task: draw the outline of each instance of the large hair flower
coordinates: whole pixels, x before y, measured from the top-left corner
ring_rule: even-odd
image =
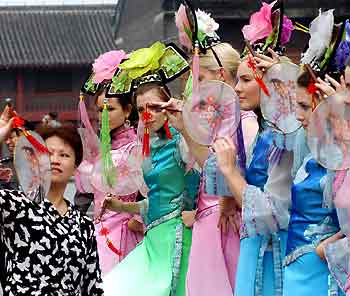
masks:
[[[304,53],[300,63],[305,64],[310,64],[315,60],[319,60],[323,56],[329,45],[331,41],[332,37],[334,23],[334,19],[333,10],[329,10],[322,13],[320,9],[319,16],[313,20],[310,26],[310,33],[311,37],[310,37],[308,50]]]
[[[175,22],[179,32],[179,40],[180,44],[189,49],[193,48],[192,47],[192,34],[189,22],[187,15],[185,5],[181,4],[178,10],[175,14]]]
[[[218,30],[219,26],[219,24],[215,22],[215,21],[211,16],[211,15],[199,9],[196,12],[196,16],[198,24],[198,31],[204,33],[206,36],[211,37],[215,37],[216,35],[216,31]]]
[[[350,25],[349,20],[346,20],[345,24],[344,33],[344,37],[342,41],[340,43],[336,51],[334,59],[334,64],[337,69],[337,70],[341,71],[345,68],[350,56]]]
[[[249,25],[245,25],[242,30],[245,39],[250,41],[252,44],[259,40],[261,40],[267,37],[271,34],[272,30],[271,15],[272,6],[264,2],[263,3],[261,9],[257,12],[251,15]]]
[[[98,57],[93,64],[93,73],[94,71],[93,82],[96,83],[100,83],[106,80],[111,80],[122,60],[126,58],[126,54],[123,50],[120,50],[116,51],[110,51],[103,54]]]
[[[159,62],[162,57],[164,53],[166,48],[164,44],[160,42],[155,42],[151,47],[147,48],[142,48],[135,51],[131,53],[129,59],[122,63],[119,67],[120,69],[128,71],[128,75],[131,79],[135,79],[145,74],[150,71],[158,70],[160,66]]]
[[[250,24],[243,27],[242,31],[245,39],[249,41],[252,45],[257,41],[262,40],[269,37],[273,34],[273,25],[271,20],[272,16],[272,10],[276,2],[276,1],[269,4],[263,2],[261,9],[250,17]],[[281,30],[281,45],[284,45],[288,43],[291,37],[292,32],[294,28],[292,21],[286,16],[283,16],[283,24]]]
[[[294,31],[294,26],[292,21],[286,16],[284,16],[283,19],[283,27],[281,33],[281,38],[280,43],[281,41],[281,45],[285,45],[286,44],[290,41],[292,33],[293,29]]]

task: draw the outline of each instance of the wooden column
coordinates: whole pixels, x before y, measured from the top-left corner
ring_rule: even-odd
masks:
[[[25,106],[24,101],[25,103],[24,86],[24,79],[23,74],[20,69],[17,73],[16,77],[17,79],[16,100],[16,106],[15,106],[18,113],[20,114],[24,112]]]

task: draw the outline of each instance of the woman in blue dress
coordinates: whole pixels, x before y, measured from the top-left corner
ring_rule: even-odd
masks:
[[[222,196],[233,197],[242,208],[242,219],[240,249],[240,254],[237,269],[235,291],[235,296],[281,296],[283,287],[283,260],[286,247],[290,200],[291,195],[290,191],[292,179],[291,170],[293,160],[291,152],[284,151],[278,163],[270,161],[271,152],[275,149],[273,132],[266,128],[260,108],[260,99],[261,93],[266,91],[261,79],[265,70],[280,60],[277,54],[269,49],[272,58],[264,57],[260,55],[255,60],[250,56],[246,55],[238,69],[236,91],[240,99],[241,109],[245,111],[254,110],[258,116],[259,132],[247,156],[247,165],[244,177],[235,162],[237,153],[235,146],[230,139],[220,139],[213,145],[216,152],[218,166],[226,181],[226,185],[218,186],[218,190]],[[289,19],[284,17],[283,29],[279,29],[280,23],[275,21],[275,12],[282,18],[283,10],[279,3],[275,2],[271,4],[264,3],[262,9],[254,15],[265,15],[265,19],[271,18],[271,22],[274,26],[267,35],[257,37],[259,25],[254,23],[256,18],[252,17],[249,25],[242,30],[245,37],[252,45],[255,50],[262,52],[271,45],[276,51],[281,52],[282,34],[284,37],[282,45],[287,43],[290,37],[289,24]],[[262,44],[256,43],[263,40]],[[271,38],[265,38],[271,34]]]
[[[337,147],[327,144],[327,156],[317,152],[322,151],[321,143],[317,143],[318,149],[313,149],[315,139],[310,130],[310,119],[315,106],[325,97],[333,95],[338,91],[343,91],[346,87],[343,76],[340,83],[326,74],[327,83],[319,78],[314,88],[310,87],[314,82],[309,70],[305,70],[298,78],[297,99],[297,118],[301,123],[309,138],[310,152],[305,158],[294,179],[292,189],[292,201],[285,261],[284,285],[283,296],[296,295],[301,296],[316,295],[325,296],[330,295],[334,296],[343,295],[335,279],[331,274],[324,253],[325,246],[340,239],[343,235],[340,231],[337,212],[333,204],[334,173],[322,166],[320,162],[325,163],[323,158],[333,159],[334,164]],[[340,33],[335,33],[329,42],[329,46],[325,47],[322,56],[313,56],[312,40],[303,56],[302,63],[308,63],[312,59],[312,67],[315,74],[334,73],[341,74],[345,67],[344,62],[350,53],[346,53],[341,62],[337,53],[337,46],[331,46],[336,43],[340,48],[345,28],[349,29],[349,22],[344,22],[341,27]],[[329,29],[330,32],[338,32],[338,28],[333,25],[333,11],[329,10],[320,14],[312,23],[310,30],[320,21],[324,24],[324,30]],[[324,32],[317,32],[310,39],[319,37],[321,39]],[[318,120],[322,120],[319,115],[313,115]],[[332,21],[327,26],[327,19]],[[311,90],[319,89],[317,93]],[[322,130],[317,133],[322,135]]]

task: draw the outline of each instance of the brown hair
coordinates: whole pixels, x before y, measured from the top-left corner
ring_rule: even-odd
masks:
[[[67,144],[74,150],[75,158],[75,165],[78,166],[82,162],[83,154],[83,147],[81,139],[79,134],[77,131],[77,129],[72,126],[68,125],[64,125],[66,126],[54,127],[42,127],[37,130],[38,134],[46,141],[47,139],[55,136],[59,138],[65,142]]]
[[[139,86],[135,92],[134,92],[132,100],[134,106],[136,106],[136,100],[137,96],[142,95],[152,89],[155,89],[157,92],[162,101],[167,102],[171,96],[170,90],[169,90],[167,86],[160,84],[162,83],[155,82],[151,82],[153,83],[142,84],[144,85]]]

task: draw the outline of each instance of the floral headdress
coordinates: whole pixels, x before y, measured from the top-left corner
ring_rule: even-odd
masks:
[[[267,48],[271,48],[276,52],[281,55],[283,54],[285,48],[284,47],[290,40],[294,27],[292,22],[288,17],[284,15],[284,8],[283,1],[278,0],[268,4],[263,2],[261,9],[250,16],[250,23],[241,29],[245,39],[251,44],[255,51],[262,53],[266,52]],[[247,48],[245,48],[242,55],[244,56],[248,53]]]
[[[203,11],[199,9],[195,11],[194,10],[190,2],[191,1],[184,1],[185,5],[181,4],[178,10],[175,14],[175,19],[176,25],[179,31],[179,40],[181,44],[189,50],[193,50],[197,41],[199,46],[201,53],[206,53],[207,49],[208,49],[217,44],[220,43],[220,39],[216,32],[219,28],[219,24],[212,18],[210,14]]]
[[[323,12],[320,10],[319,14],[311,23],[309,28],[305,28],[305,31],[310,34],[310,39],[307,48],[302,55],[301,59],[301,63],[310,65],[313,71],[321,72],[320,73],[322,77],[326,73],[332,76],[339,76],[340,73],[343,72],[346,66],[346,62],[350,55],[350,25],[349,20],[335,25],[334,14],[334,10],[330,10]]]
[[[96,135],[89,120],[84,101],[84,95],[95,95],[102,89],[107,89],[111,83],[113,76],[116,72],[121,62],[127,58],[126,53],[122,50],[114,50],[100,55],[94,62],[92,66],[92,70],[87,79],[83,84],[80,97],[79,108],[82,124],[85,128],[84,136],[84,154],[92,158],[96,156],[101,152],[103,163],[103,174],[104,182],[111,187],[116,183],[116,169],[113,163],[110,151],[111,151],[111,142],[109,121],[108,108],[108,101],[107,94],[104,101],[100,134],[100,144],[96,139]]]
[[[117,96],[125,94],[132,94],[139,86],[150,83],[158,83],[166,88],[166,84],[171,81],[172,81],[190,69],[188,64],[186,55],[173,43],[166,45],[160,42],[157,42],[148,48],[142,48],[135,51],[130,54],[129,59],[121,63],[118,70],[112,79],[106,90],[106,96],[109,97]],[[143,156],[149,156],[150,152],[150,132],[148,128],[144,127],[143,130]],[[141,123],[151,119],[151,115],[146,106],[146,109],[143,113]],[[164,126],[167,138],[171,139],[171,134],[166,120]]]
[[[113,77],[110,84],[107,86],[106,95],[108,97],[112,97],[118,95],[129,94],[136,90],[140,85],[153,82],[158,82],[164,85],[178,77],[189,70],[189,66],[187,62],[185,53],[174,44],[171,43],[167,45],[160,42],[156,42],[151,47],[138,49],[130,54],[129,59],[121,63],[118,70]]]

